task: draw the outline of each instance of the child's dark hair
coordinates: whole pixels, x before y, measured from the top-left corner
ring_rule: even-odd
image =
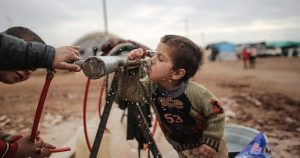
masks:
[[[8,29],[3,33],[5,33],[12,36],[22,39],[28,42],[37,42],[45,44],[45,42],[39,37],[41,36],[39,36],[31,30],[27,28],[19,26],[17,27],[12,27]]]
[[[165,35],[165,36],[161,38],[161,42],[166,44],[173,48],[173,65],[174,63],[173,69],[177,70],[181,68],[185,69],[186,73],[184,77],[183,76],[182,81],[186,81],[195,75],[199,68],[202,63],[203,57],[203,53],[200,48],[199,46],[198,46],[193,42],[187,38],[181,36],[175,35]]]

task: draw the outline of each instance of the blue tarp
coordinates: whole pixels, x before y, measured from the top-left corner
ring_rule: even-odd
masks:
[[[236,47],[235,44],[227,42],[218,42],[220,43],[216,43],[210,44],[206,47],[209,48],[210,48],[214,50],[214,52],[216,48],[217,52],[218,53],[214,53],[211,55],[217,55],[214,57],[210,59],[222,61],[234,60],[237,60],[236,51],[235,52]]]
[[[218,49],[220,53],[235,53],[235,48],[236,48],[235,44],[227,43],[218,43],[220,44],[215,44],[215,48],[216,46],[217,48]]]

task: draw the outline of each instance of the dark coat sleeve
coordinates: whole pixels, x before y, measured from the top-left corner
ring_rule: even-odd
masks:
[[[54,59],[55,53],[55,48],[51,46],[43,44],[36,42],[28,42],[28,43],[21,39],[1,33],[0,36],[0,70],[27,70],[39,68],[51,68]]]

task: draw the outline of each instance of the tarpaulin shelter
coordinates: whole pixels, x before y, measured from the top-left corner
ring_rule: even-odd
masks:
[[[289,48],[300,47],[300,42],[294,41],[277,41],[275,42],[267,42],[267,46],[272,46],[282,48]]]
[[[227,42],[218,42],[220,43],[216,43],[208,44],[206,48],[207,49],[211,49],[212,52],[210,56],[210,60],[215,61],[215,60],[220,61],[228,61],[237,60],[236,51],[235,52],[236,47],[235,44]]]
[[[282,52],[282,55],[285,56],[289,56],[289,54],[292,54],[292,56],[298,56],[299,50],[298,50],[300,47],[300,42],[298,41],[278,41],[274,42],[269,42],[268,41],[267,46],[271,46],[279,48],[281,48]],[[291,52],[293,53],[290,53]]]

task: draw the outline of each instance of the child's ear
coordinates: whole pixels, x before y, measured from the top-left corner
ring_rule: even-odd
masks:
[[[183,76],[184,78],[185,73],[186,73],[185,69],[181,69],[183,68],[179,69],[175,71],[174,72],[172,76],[172,79],[175,80],[180,80]]]

